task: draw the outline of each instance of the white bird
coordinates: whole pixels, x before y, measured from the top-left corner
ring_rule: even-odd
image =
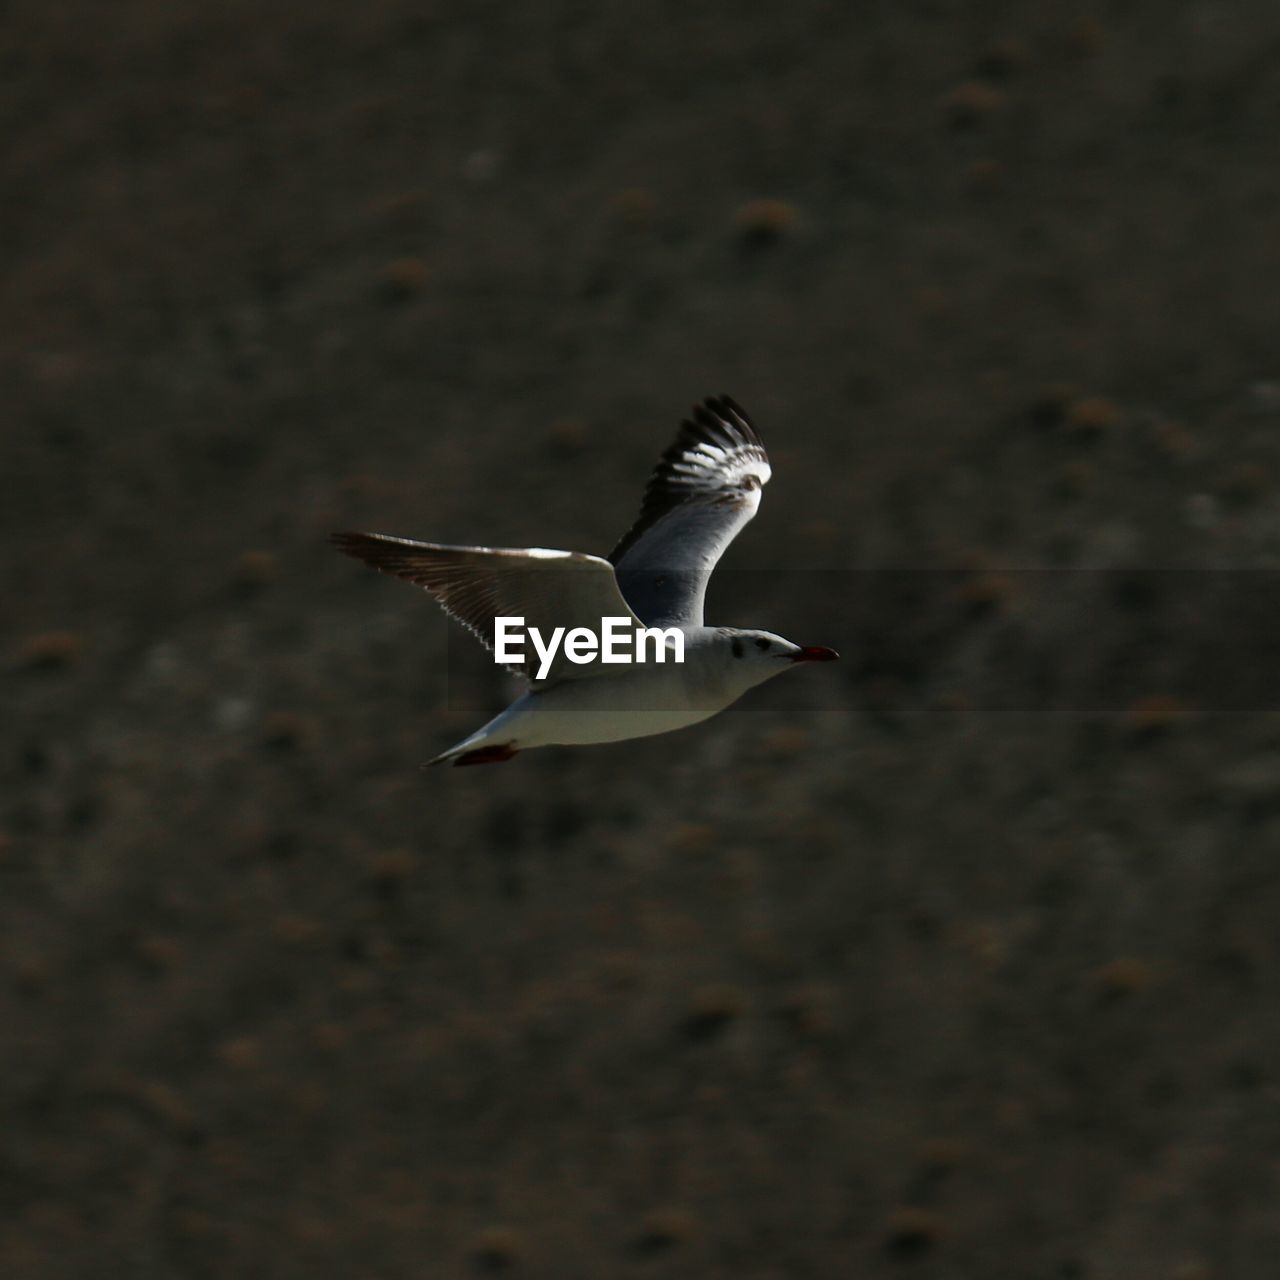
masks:
[[[549,745],[594,744],[658,734],[697,723],[728,707],[748,690],[798,663],[837,659],[832,648],[799,646],[770,632],[703,625],[707,580],[725,549],[756,512],[772,471],[763,444],[743,410],[726,395],[696,405],[650,476],[637,521],[606,558],[571,551],[448,546],[371,533],[337,532],[331,540],[343,551],[382,571],[420,585],[493,651],[497,617],[519,617],[543,635],[583,627],[598,633],[607,618],[624,618],[635,628],[674,628],[683,639],[683,662],[576,663],[561,648],[544,671],[533,654],[513,668],[530,679],[530,688],[498,716],[430,762],[463,765],[505,762],[522,750]],[[675,659],[675,632],[668,632],[666,659]]]

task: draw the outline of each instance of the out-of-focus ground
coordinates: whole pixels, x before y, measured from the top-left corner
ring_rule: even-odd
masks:
[[[1280,1244],[1280,697],[1272,697],[1275,577],[1280,558],[1280,16],[1272,3],[581,4],[16,2],[5,12],[3,103],[0,753],[0,1272],[7,1277],[446,1277],[490,1270],[535,1277],[1041,1277],[1045,1280],[1236,1280],[1273,1276]],[[701,728],[611,748],[534,752],[502,768],[421,772],[418,766],[502,705],[504,682],[425,599],[332,553],[324,535],[351,526],[447,540],[609,549],[688,402],[726,390],[750,408],[771,448],[776,478],[712,597],[714,617],[841,648],[842,665],[797,672]]]

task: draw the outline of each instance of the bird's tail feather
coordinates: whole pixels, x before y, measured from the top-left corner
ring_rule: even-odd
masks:
[[[483,730],[465,739],[427,762],[425,767],[449,763],[459,766],[506,762],[518,754],[514,741],[498,742],[487,738]]]

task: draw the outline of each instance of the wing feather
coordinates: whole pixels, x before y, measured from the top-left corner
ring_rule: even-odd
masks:
[[[754,516],[772,471],[762,441],[744,410],[726,395],[696,405],[659,461],[646,486],[639,517],[610,554],[623,595],[646,625],[702,625],[706,583],[718,560],[741,528]]]
[[[634,626],[640,624],[620,591],[613,566],[605,559],[580,553],[536,548],[519,549],[446,546],[372,533],[346,532],[332,534],[331,541],[342,551],[380,571],[425,588],[449,614],[471,631],[492,652],[495,648],[495,617],[518,615],[548,638],[555,627],[588,627],[598,634],[604,617],[630,617]],[[598,665],[568,664],[561,649],[549,678],[599,674]],[[525,644],[527,663],[511,668],[532,679],[538,660],[531,644]]]

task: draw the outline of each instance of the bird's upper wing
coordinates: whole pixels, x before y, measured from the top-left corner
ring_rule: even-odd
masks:
[[[346,532],[332,535],[331,541],[345,552],[379,570],[424,587],[448,612],[494,651],[496,616],[524,617],[526,627],[536,627],[548,641],[556,627],[587,627],[599,635],[604,617],[627,617],[634,626],[640,624],[621,594],[612,564],[603,558],[579,553],[536,548],[518,549],[446,546],[377,534]],[[548,678],[600,675],[600,665],[569,663],[561,646]],[[532,678],[540,663],[531,641],[524,638],[525,663],[510,668]]]
[[[646,625],[702,625],[706,583],[719,558],[742,527],[754,516],[772,471],[762,443],[745,412],[727,396],[705,400],[682,424],[674,442],[663,454],[646,487],[639,518],[610,554],[623,595]]]

